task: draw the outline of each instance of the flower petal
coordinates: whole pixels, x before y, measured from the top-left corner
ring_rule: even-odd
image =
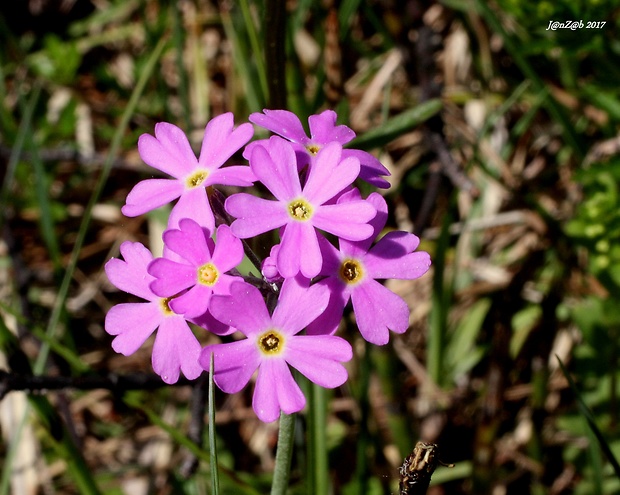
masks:
[[[212,261],[221,273],[226,272],[237,266],[243,260],[244,254],[243,245],[239,238],[233,235],[231,228],[226,225],[220,225],[217,230],[216,237],[217,241],[215,247],[212,257]]]
[[[350,291],[346,288],[345,284],[336,277],[329,277],[318,282],[315,286],[324,285],[328,287],[330,295],[327,307],[318,317],[307,326],[306,333],[309,335],[317,335],[334,334],[338,329],[345,307],[348,302],[350,295]]]
[[[431,264],[430,255],[424,251],[412,252],[411,246],[418,246],[419,240],[415,235],[405,232],[390,232],[381,239],[364,258],[364,263],[370,276],[375,279],[414,279],[418,278],[427,272]]]
[[[162,236],[164,243],[166,247],[180,256],[191,265],[197,267],[206,263],[212,259],[208,241],[210,234],[208,230],[200,226],[194,219],[184,218],[180,220],[178,229],[167,229]]]
[[[252,136],[254,131],[251,124],[245,123],[233,130],[234,124],[234,118],[232,113],[228,112],[213,118],[206,126],[199,159],[198,160],[199,165],[210,170],[214,170],[220,167],[236,152],[249,141]]]
[[[375,208],[368,202],[363,200],[353,202],[325,205],[321,205],[314,213],[312,219],[314,226],[325,231],[345,239],[358,241],[366,239],[373,234],[373,227],[367,223],[377,214]]]
[[[385,168],[377,158],[365,151],[353,149],[345,149],[343,152],[343,158],[354,157],[360,161],[360,167],[359,178],[376,187],[383,188],[389,188],[390,184],[388,181],[380,176],[391,176],[390,172]]]
[[[289,217],[283,204],[278,201],[272,201],[261,198],[245,193],[239,193],[231,196],[226,199],[225,206],[226,211],[231,215],[238,218],[232,223],[231,228],[234,235],[242,239],[252,237],[257,235],[280,227],[289,221]]]
[[[152,362],[154,371],[168,384],[177,383],[181,371],[190,380],[198,377],[204,371],[198,362],[201,350],[200,344],[182,317],[174,315],[164,318],[157,333],[153,349]]]
[[[295,277],[286,279],[283,283],[277,305],[273,312],[272,319],[273,325],[288,335],[293,335],[299,332],[320,315],[326,308],[330,297],[328,286],[316,284],[309,288],[309,281],[299,276]]]
[[[242,165],[234,166],[223,167],[213,171],[207,178],[203,184],[204,186],[213,185],[223,185],[249,187],[257,180],[258,180],[254,173],[249,166]]]
[[[320,272],[322,264],[322,259],[317,238],[317,234],[313,226],[309,222],[301,223],[303,222],[292,221],[284,229],[277,257],[277,268],[284,278],[289,278],[294,276],[301,271],[305,277],[312,278]]]
[[[306,183],[303,190],[306,197],[314,204],[323,204],[350,185],[359,174],[359,163],[357,159],[351,158],[341,161],[342,146],[338,143],[334,142],[319,151],[311,166]]]
[[[151,291],[160,297],[171,297],[177,294],[183,290],[196,284],[197,280],[197,274],[196,267],[181,263],[175,262],[165,258],[157,258],[148,266],[148,272],[156,278],[150,284]]]
[[[141,135],[138,141],[138,149],[142,160],[150,166],[155,168],[176,178],[182,177],[192,170],[196,168],[198,162],[186,136],[181,129],[172,124],[162,122],[155,125],[155,137],[148,134]]]
[[[247,336],[253,335],[263,331],[271,325],[271,318],[267,310],[263,297],[258,289],[245,282],[231,283],[230,296],[214,296],[211,301],[209,309],[213,316],[224,324],[234,327],[243,333]]]
[[[389,340],[389,330],[399,333],[403,333],[407,330],[409,323],[409,309],[404,300],[373,279],[369,279],[354,288],[351,297],[358,327],[363,338],[369,342],[378,345],[385,345]]]
[[[278,419],[281,411],[288,414],[300,411],[305,405],[305,398],[299,387],[295,381],[286,362],[280,359],[267,359],[262,362],[257,377],[253,398],[253,408],[259,418],[264,422],[271,422]]]
[[[108,334],[117,336],[112,343],[112,348],[117,352],[127,356],[132,354],[137,351],[158,326],[164,317],[156,302],[148,303],[125,303],[114,306],[107,312],[105,319],[105,329]]]
[[[297,159],[293,148],[291,144],[278,136],[272,136],[268,141],[260,145],[254,146],[250,160],[250,167],[256,176],[270,191],[276,198],[282,201],[288,201],[301,195],[301,188],[297,166]]]
[[[236,329],[225,324],[214,318],[212,314],[208,311],[197,317],[193,318],[188,318],[189,321],[215,334],[220,336],[229,335],[235,332]]]
[[[260,356],[255,343],[245,338],[244,340],[221,344],[206,346],[202,351],[199,360],[200,365],[207,371],[210,367],[210,354],[214,353],[214,380],[220,389],[227,393],[236,393],[245,387],[260,364]]]
[[[340,125],[336,126],[337,114],[332,110],[325,110],[320,114],[310,116],[308,120],[312,140],[321,144],[327,144],[333,141],[344,144],[354,139],[356,135],[354,131],[345,125]]]
[[[108,261],[105,266],[106,275],[112,284],[119,289],[123,291],[137,296],[150,301],[159,298],[154,295],[149,286],[149,284],[155,279],[147,273],[147,266],[153,259],[151,252],[139,242],[124,241],[120,247],[120,252],[124,260],[113,258]]]
[[[126,199],[126,204],[120,209],[125,216],[132,217],[138,216],[169,203],[182,195],[184,188],[181,182],[175,179],[147,179],[136,184],[129,193]]]
[[[288,340],[286,361],[311,381],[323,387],[334,388],[345,383],[348,377],[347,369],[340,363],[352,360],[352,346],[342,338],[330,335],[298,335]]]
[[[293,142],[298,142],[303,144],[309,141],[309,140],[298,117],[294,113],[284,110],[272,110],[264,109],[264,114],[258,113],[252,113],[249,117],[250,122],[256,124]]]
[[[186,292],[179,296],[172,299],[169,303],[170,308],[177,314],[181,314],[187,319],[198,317],[207,311],[213,292],[211,288],[200,284],[196,284]]]
[[[375,207],[377,212],[374,218],[368,222],[373,228],[373,234],[367,239],[360,241],[349,241],[345,239],[340,239],[340,249],[342,253],[355,258],[360,258],[366,255],[372,244],[382,231],[387,221],[388,215],[388,209],[386,201],[380,194],[373,191],[366,200]],[[346,203],[351,201],[355,198],[360,199],[359,193],[351,193],[340,196],[338,203]]]
[[[211,232],[215,230],[215,222],[213,213],[204,187],[195,187],[197,188],[188,189],[184,191],[176,205],[173,207],[168,220],[168,228],[178,228],[180,220],[184,218],[191,218],[201,226]]]

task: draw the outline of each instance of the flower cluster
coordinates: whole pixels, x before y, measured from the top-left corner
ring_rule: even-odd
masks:
[[[389,232],[380,238],[387,219],[387,204],[380,194],[372,193],[365,200],[353,184],[358,178],[381,188],[390,185],[382,176],[390,175],[377,159],[365,151],[342,148],[356,136],[350,128],[336,124],[336,114],[329,110],[309,118],[310,138],[297,117],[285,110],[268,110],[250,116],[250,121],[275,133],[271,138],[248,143],[254,133],[250,122],[235,126],[230,112],[208,122],[198,160],[185,134],[173,124],[157,123],[154,137],[145,133],[139,140],[138,148],[143,161],[173,178],[147,179],[133,187],[122,210],[127,217],[140,215],[177,199],[163,235],[164,255],[156,260],[144,245],[128,241],[121,244],[122,259],[111,259],[105,267],[109,280],[118,288],[146,301],[113,306],[106,316],[105,330],[113,336],[112,349],[126,355],[134,353],[157,329],[152,356],[153,369],[169,384],[177,381],[181,373],[192,380],[208,369],[213,355],[215,383],[228,394],[240,391],[256,373],[253,406],[258,417],[266,423],[278,419],[280,412],[293,413],[305,407],[305,398],[292,376],[291,366],[315,383],[328,388],[340,387],[348,378],[344,363],[353,358],[351,345],[336,334],[346,305],[351,300],[361,336],[378,346],[388,342],[389,332],[404,333],[410,324],[407,303],[376,280],[392,278],[414,279],[426,273],[431,262],[427,252],[416,251],[420,239],[407,232]],[[279,240],[261,266],[262,278],[241,275],[237,270],[244,257],[243,240],[274,230],[278,230]],[[270,200],[244,192],[231,195],[224,201],[224,211],[212,210],[212,185],[250,186],[258,181],[274,196]],[[189,323],[222,336],[234,334],[223,343],[202,347]],[[245,145],[243,156],[250,165],[223,165]],[[265,302],[264,291],[272,292]],[[230,226],[223,221],[233,217]]]

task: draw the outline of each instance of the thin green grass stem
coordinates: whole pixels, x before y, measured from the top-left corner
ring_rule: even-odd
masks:
[[[210,356],[209,376],[208,399],[208,412],[209,422],[208,427],[209,443],[210,457],[211,479],[212,493],[215,495],[219,495],[219,476],[217,454],[217,450],[215,430],[215,401],[214,372],[214,355],[212,352]]]
[[[568,381],[571,389],[576,397],[578,407],[580,414],[584,417],[588,424],[592,433],[597,440],[601,449],[612,466],[615,474],[618,479],[620,479],[620,464],[612,451],[610,446],[605,436],[598,427],[594,416],[592,412],[588,407],[582,397],[572,377],[558,356],[556,356],[563,374]]]
[[[279,431],[274,473],[270,495],[285,495],[288,489],[291,464],[293,449],[295,424],[296,416],[293,414],[289,415],[281,412],[279,423]]]
[[[240,6],[252,51],[254,54],[253,60],[255,61],[261,91],[263,95],[268,95],[268,86],[264,58],[264,52],[261,46],[255,24],[254,24],[247,0],[240,0]]]
[[[372,365],[370,353],[371,351],[371,346],[368,342],[364,341],[364,353],[360,360],[360,368],[359,381],[357,391],[357,400],[360,410],[360,421],[359,432],[356,445],[356,463],[355,478],[359,494],[363,494],[368,493],[369,464],[368,453],[368,448],[370,444],[370,433],[368,427],[370,412],[370,406],[368,394]]]
[[[440,236],[437,242],[437,246],[433,262],[434,268],[433,281],[432,305],[431,309],[428,342],[427,369],[431,378],[437,385],[441,386],[443,381],[443,365],[449,306],[449,299],[445,285],[445,267],[446,255],[449,244],[449,227],[451,223],[451,215],[446,215],[444,219]]]
[[[326,495],[329,491],[328,456],[327,447],[327,433],[326,429],[327,413],[327,391],[322,387],[311,382],[310,386],[309,409],[309,430],[308,443],[310,468],[308,474],[308,493],[312,495]]]

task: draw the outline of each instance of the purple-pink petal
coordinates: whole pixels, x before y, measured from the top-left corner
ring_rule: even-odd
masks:
[[[188,218],[192,219],[200,225],[210,231],[214,231],[215,225],[214,216],[209,201],[205,187],[196,187],[194,188],[185,190],[171,211],[168,222],[168,228],[178,228],[180,221],[184,218]]]
[[[193,318],[188,318],[188,321],[197,325],[215,334],[220,336],[229,335],[235,332],[237,330],[232,327],[223,323],[218,320],[208,311],[197,317]]]
[[[376,215],[376,210],[371,204],[366,201],[357,201],[355,202],[324,205],[320,206],[314,213],[312,220],[314,226],[325,231],[345,239],[358,241],[366,239],[373,234],[373,227],[367,223]]]
[[[210,232],[202,227],[192,219],[184,218],[180,220],[179,229],[169,229],[164,232],[162,237],[166,247],[179,255],[190,264],[197,267],[211,260],[211,255],[208,242]]]
[[[340,363],[348,361],[352,358],[352,349],[350,344],[342,338],[330,335],[300,335],[287,340],[287,362],[311,381],[323,387],[332,388],[342,385],[348,378],[347,369]]]
[[[290,218],[286,210],[286,206],[280,202],[268,200],[245,193],[239,193],[228,197],[225,203],[225,210],[236,219],[231,226],[232,231],[234,235],[242,239],[252,237],[257,235],[280,227],[287,223]]]
[[[313,321],[308,326],[306,332],[309,335],[323,335],[336,333],[343,315],[344,309],[350,297],[350,291],[342,281],[336,276],[332,276],[318,282],[316,285],[324,285],[328,287],[330,295],[329,301],[325,310]]]
[[[155,125],[155,131],[156,137],[146,134],[141,135],[138,141],[138,147],[139,153],[143,161],[150,166],[170,175],[176,178],[180,178],[195,168],[197,164],[197,160],[185,135],[182,130],[171,124],[162,122]]]
[[[234,118],[232,113],[228,112],[213,118],[206,126],[199,159],[198,161],[199,165],[208,169],[213,170],[221,166],[237,151],[250,140],[253,134],[253,128],[251,124],[245,123],[233,130],[234,126]]]
[[[359,163],[355,158],[341,161],[342,146],[338,143],[334,142],[321,149],[318,153],[310,169],[307,181],[304,187],[304,196],[314,204],[322,204],[332,198],[352,183],[359,173]]]
[[[202,351],[199,359],[199,363],[204,370],[209,370],[210,366],[210,354],[214,353],[214,381],[220,389],[227,393],[234,393],[238,392],[245,387],[260,364],[260,356],[258,351],[254,342],[247,339],[229,343],[206,346]]]
[[[210,287],[205,286],[201,284],[196,284],[186,292],[170,301],[169,306],[176,314],[181,314],[186,318],[195,318],[207,311],[213,291]]]
[[[217,242],[214,249],[212,257],[212,261],[221,273],[226,272],[237,266],[242,261],[244,254],[243,245],[239,238],[233,235],[231,228],[225,224],[218,227],[216,235]]]
[[[293,148],[291,144],[285,140],[277,136],[272,136],[269,140],[260,145],[254,146],[250,160],[250,167],[256,176],[269,190],[276,198],[282,201],[288,201],[301,195],[301,188],[297,168],[297,159]]]
[[[158,258],[149,264],[148,271],[155,279],[151,282],[150,287],[153,292],[160,297],[170,297],[195,284],[197,280],[197,272],[196,267],[189,265],[175,262],[165,258]]]
[[[320,114],[310,116],[308,120],[312,141],[322,144],[326,144],[335,141],[344,144],[355,138],[355,131],[344,125],[340,125],[336,126],[337,114],[332,110],[325,110]]]
[[[354,149],[345,149],[343,152],[343,158],[354,157],[360,161],[360,170],[359,177],[370,184],[380,188],[389,188],[390,184],[388,181],[380,176],[391,176],[390,172],[386,169],[376,157],[365,151]]]
[[[305,144],[309,140],[298,117],[294,113],[284,110],[272,110],[264,109],[264,114],[258,113],[252,113],[249,117],[250,121],[279,135],[293,142]]]
[[[257,178],[249,166],[238,165],[234,165],[220,168],[211,172],[202,185],[206,186],[214,184],[234,186],[250,187],[257,179]]]
[[[409,309],[404,300],[373,279],[369,279],[355,287],[351,295],[357,325],[363,338],[369,342],[378,345],[385,345],[389,340],[389,330],[402,334],[407,330],[409,323]]]
[[[106,275],[112,284],[119,289],[147,300],[151,301],[156,298],[149,286],[153,278],[147,274],[147,266],[153,259],[151,252],[139,242],[124,241],[120,247],[120,252],[124,260],[113,258],[108,261],[105,266]]]
[[[285,227],[282,237],[280,247],[277,258],[277,268],[284,278],[292,277],[301,271],[304,276],[308,278],[312,278],[320,272],[322,264],[322,259],[317,238],[317,234],[312,224],[305,222],[292,221]]]
[[[201,350],[200,344],[183,318],[174,314],[163,319],[155,338],[152,357],[152,365],[155,372],[160,375],[163,381],[169,384],[176,383],[181,371],[189,379],[195,379],[204,371],[198,362]]]
[[[126,204],[120,209],[125,216],[131,217],[135,217],[162,206],[169,203],[183,194],[184,188],[182,184],[175,179],[147,179],[136,184],[129,193],[126,199]]]
[[[143,303],[123,303],[112,307],[107,313],[105,319],[105,329],[108,334],[116,336],[112,343],[112,347],[114,351],[127,356],[133,354],[147,339],[157,328],[164,317],[159,306],[159,302],[147,302]]]
[[[265,359],[261,364],[256,381],[253,399],[253,408],[259,418],[264,422],[271,422],[278,419],[281,411],[288,414],[300,411],[305,405],[305,398],[299,387],[295,381],[288,366],[284,360],[278,359]]]
[[[215,318],[225,324],[236,328],[247,336],[253,335],[263,331],[271,324],[271,318],[267,310],[263,297],[258,289],[244,282],[239,282],[231,284],[230,291],[231,296],[214,296],[211,301],[209,310]]]
[[[415,235],[400,231],[387,233],[368,253],[364,258],[364,262],[370,276],[376,279],[385,279],[389,278],[402,279],[415,279],[427,272],[431,264],[430,255],[424,251],[416,252],[411,252],[419,244],[419,240]]]
[[[299,276],[285,279],[282,286],[277,306],[274,310],[272,317],[273,325],[288,335],[293,335],[299,332],[315,319],[326,309],[329,299],[329,291],[327,287],[323,285],[314,285],[309,288],[309,281]]]

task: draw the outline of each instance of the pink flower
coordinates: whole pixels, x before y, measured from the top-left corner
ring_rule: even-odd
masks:
[[[146,300],[147,302],[117,304],[108,311],[105,321],[105,330],[110,334],[116,336],[111,345],[116,352],[126,355],[131,355],[140,347],[154,331],[158,329],[153,347],[152,364],[154,371],[167,383],[171,384],[177,381],[181,371],[189,379],[196,379],[204,371],[198,363],[201,346],[183,317],[173,312],[169,306],[169,299],[159,297],[151,291],[149,284],[155,279],[147,273],[147,267],[154,257],[141,243],[125,241],[119,249],[125,260],[112,259],[107,262],[105,269],[108,278],[117,288]]]
[[[226,113],[212,119],[206,127],[198,161],[185,134],[177,126],[167,123],[158,123],[155,127],[155,137],[144,133],[139,139],[138,146],[141,158],[149,165],[175,178],[171,179],[147,179],[137,184],[128,195],[122,211],[126,216],[133,217],[143,214],[179,198],[170,215],[168,226],[176,229],[181,218],[191,218],[211,231],[215,228],[214,218],[207,195],[206,187],[217,184],[243,186],[250,186],[255,179],[249,167],[245,166],[220,167],[253,136],[252,124],[245,123],[233,130],[233,113]]]
[[[245,335],[247,339],[205,347],[199,360],[204,369],[209,369],[210,355],[214,354],[214,381],[225,393],[236,393],[246,386],[254,373],[258,370],[253,399],[253,407],[258,417],[265,422],[275,421],[282,412],[289,414],[299,411],[305,406],[305,398],[291,373],[289,365],[296,369],[314,383],[327,388],[332,388],[342,385],[347,379],[347,371],[341,363],[352,359],[352,349],[349,343],[339,337],[328,335],[297,335],[300,331],[319,315],[326,307],[329,295],[325,287],[315,286],[308,288],[308,283],[292,278],[284,281],[276,308],[271,317],[258,289],[246,283],[233,283],[230,297],[214,297],[211,304],[211,310],[218,319],[236,328]]]
[[[226,211],[237,218],[231,225],[233,233],[240,238],[248,238],[270,230],[282,227],[282,238],[277,257],[277,269],[284,278],[294,277],[300,271],[307,279],[315,276],[321,271],[322,259],[316,229],[320,229],[345,239],[359,241],[369,237],[374,229],[366,223],[375,216],[375,208],[368,202],[360,199],[340,204],[328,204],[331,199],[352,183],[359,171],[359,160],[353,157],[342,159],[342,147],[338,142],[332,142],[319,151],[302,190],[296,164],[295,153],[290,143],[274,135],[265,145],[255,146],[249,163],[257,178],[272,192],[276,200],[267,200],[244,193],[232,195],[225,202]]]
[[[311,137],[307,136],[298,117],[294,113],[284,110],[270,110],[266,109],[261,113],[254,113],[250,115],[249,120],[290,141],[298,155],[300,169],[312,160],[319,150],[334,141],[344,145],[355,138],[355,131],[344,125],[336,125],[337,114],[331,110],[326,110],[320,114],[310,116],[308,120]],[[388,188],[391,184],[380,176],[390,174],[377,158],[365,151],[352,149],[343,149],[342,158],[354,157],[358,159],[361,165],[359,177],[369,183],[377,187]],[[251,155],[252,149],[260,140],[247,146],[244,155],[248,160]]]
[[[182,314],[187,318],[197,318],[206,313],[213,294],[228,295],[231,282],[244,280],[240,277],[233,276],[226,273],[237,266],[244,257],[242,242],[232,234],[229,226],[222,225],[217,228],[217,245],[210,237],[210,233],[192,219],[180,219],[179,229],[169,229],[164,232],[163,238],[166,249],[178,255],[177,259],[159,258],[148,265],[148,273],[156,278],[150,285],[152,292],[162,297],[175,297],[170,302],[170,308],[177,313]]]
[[[400,231],[388,232],[371,248],[372,240],[380,233],[387,219],[387,206],[385,201],[378,193],[372,193],[367,199],[377,208],[377,215],[372,222],[376,234],[369,239],[359,242],[340,241],[340,251],[326,241],[320,240],[324,263],[320,274],[327,277],[316,284],[326,286],[330,292],[330,301],[324,313],[308,326],[308,334],[317,334],[334,333],[337,329],[347,302],[351,299],[358,327],[362,336],[369,342],[378,345],[386,344],[389,339],[389,330],[403,334],[409,326],[409,308],[404,300],[381,284],[375,279],[417,279],[429,270],[431,262],[429,254],[425,252],[414,252],[419,244],[419,239],[415,235]],[[355,190],[340,198],[340,201],[347,201],[359,197],[359,191]]]

